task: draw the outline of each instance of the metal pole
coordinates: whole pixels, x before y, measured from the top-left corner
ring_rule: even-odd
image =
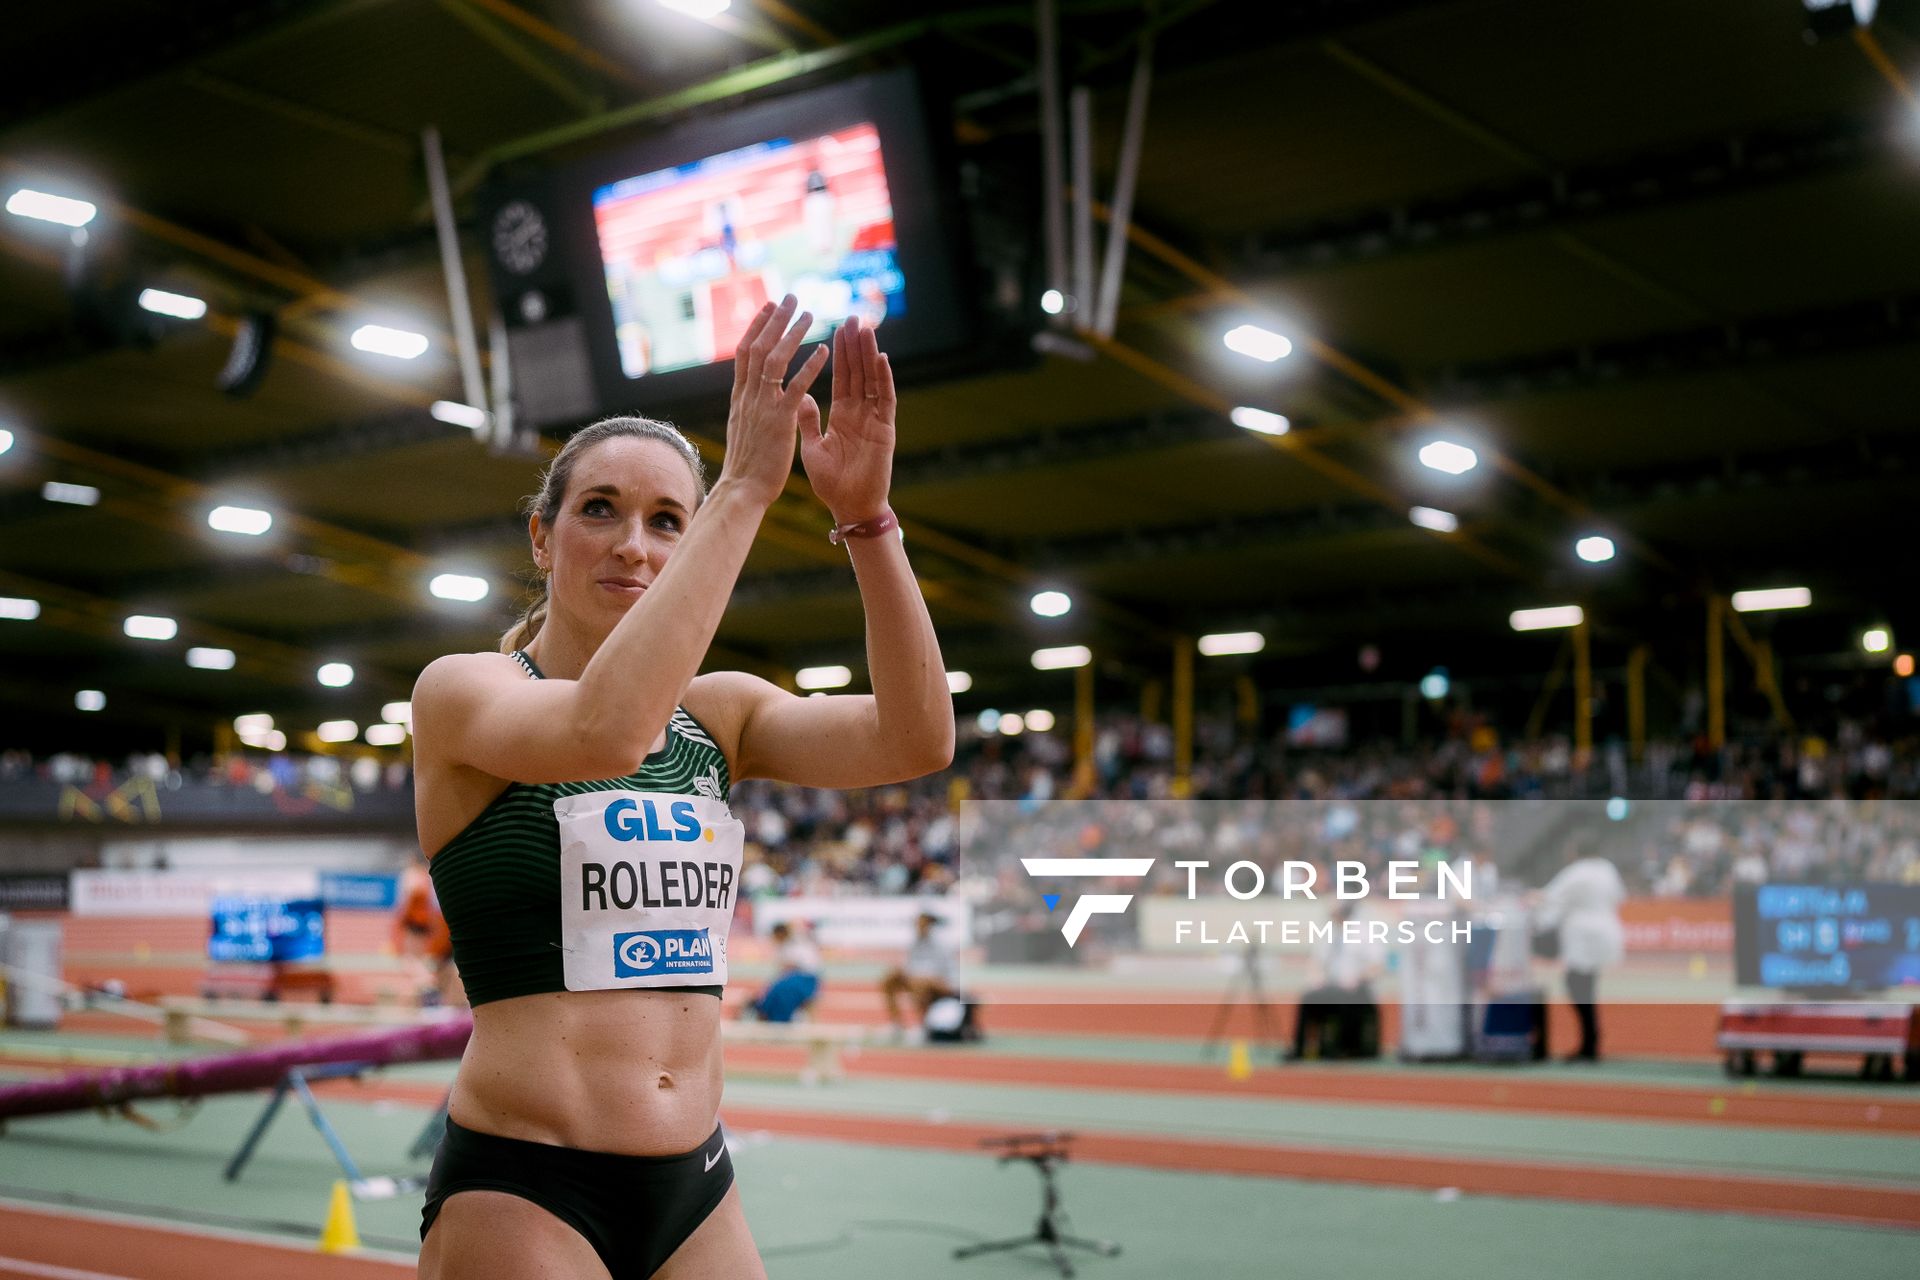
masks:
[[[1724,607],[1723,598],[1716,594],[1709,597],[1707,611],[1707,708],[1709,745],[1716,750],[1725,746]]]
[[[456,347],[467,404],[482,410],[487,408],[483,378],[457,230],[450,195],[440,137],[436,128],[429,126],[422,133],[426,172],[449,301]]]
[[[1074,739],[1075,761],[1075,793],[1082,798],[1092,795],[1095,788],[1094,746],[1095,742],[1094,711],[1094,674],[1091,659],[1075,671],[1075,728]]]
[[[1073,195],[1071,233],[1071,304],[1080,328],[1088,327],[1093,312],[1094,286],[1093,178],[1092,147],[1091,91],[1083,86],[1074,88],[1070,96],[1070,127],[1069,142]]]
[[[496,456],[506,456],[517,452],[515,407],[513,397],[512,368],[504,318],[496,313],[491,317],[489,325],[490,369],[492,396],[492,408],[486,436],[490,453]]]
[[[1261,710],[1258,688],[1251,676],[1241,675],[1236,682],[1238,721],[1250,740],[1257,737]]]
[[[1067,290],[1066,271],[1066,222],[1062,194],[1062,154],[1057,37],[1057,17],[1055,0],[1036,0],[1036,25],[1038,37],[1043,174],[1043,199],[1045,215],[1045,269],[1048,288],[1064,294]]]
[[[1577,760],[1583,764],[1590,758],[1592,749],[1592,682],[1590,640],[1590,625],[1583,620],[1574,630],[1573,638],[1574,652],[1575,705],[1575,743]]]
[[[1143,143],[1144,126],[1152,74],[1152,38],[1149,34],[1142,37],[1130,91],[1109,222],[1108,238],[1099,286],[1099,298],[1091,327],[1102,336],[1110,338],[1115,328],[1134,197]]]
[[[1173,793],[1176,798],[1184,798],[1190,794],[1193,739],[1193,666],[1194,646],[1191,637],[1182,635],[1174,638],[1172,708],[1174,744],[1174,768]]]
[[[1629,654],[1627,668],[1627,701],[1628,731],[1631,761],[1636,764],[1643,763],[1646,740],[1645,711],[1645,679],[1649,650],[1646,644],[1636,646]]]

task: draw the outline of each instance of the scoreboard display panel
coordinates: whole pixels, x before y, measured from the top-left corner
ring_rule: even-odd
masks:
[[[595,221],[621,370],[628,379],[731,359],[741,334],[763,304],[792,293],[815,318],[808,339],[824,338],[838,321],[857,314],[871,327],[907,313],[906,294],[880,137],[871,121],[809,139],[777,138],[601,187],[593,195]]]
[[[1920,885],[1857,883],[1828,885],[1772,884],[1742,887],[1734,902],[1736,973],[1740,984],[1798,990],[1861,992],[1920,986]]]
[[[325,918],[323,901],[318,898],[288,899],[229,896],[214,899],[208,949],[209,960],[220,963],[266,963],[308,960],[321,957],[325,950]]]

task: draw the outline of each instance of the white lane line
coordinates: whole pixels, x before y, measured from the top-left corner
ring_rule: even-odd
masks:
[[[9,1257],[0,1256],[0,1274],[33,1277],[48,1280],[130,1280],[132,1278],[70,1268]]]

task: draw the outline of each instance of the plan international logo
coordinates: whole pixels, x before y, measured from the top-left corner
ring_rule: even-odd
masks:
[[[1154,863],[1154,858],[1021,858],[1022,863],[1029,875],[1037,879],[1054,877],[1141,878],[1148,874]],[[1132,901],[1133,894],[1088,894],[1078,898],[1060,930],[1071,948],[1076,944],[1091,916],[1095,914],[1123,914]],[[1049,911],[1056,908],[1060,894],[1043,894]]]

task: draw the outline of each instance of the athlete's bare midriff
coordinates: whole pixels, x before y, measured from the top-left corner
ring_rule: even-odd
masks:
[[[474,1009],[474,1033],[461,1062],[448,1110],[455,1122],[475,1131],[580,1149],[639,1155],[679,1154],[696,1148],[710,1136],[717,1121],[722,1088],[721,1000],[701,993],[629,990],[539,993],[491,1002]],[[417,804],[423,845],[437,852],[509,785],[471,769],[416,761]]]
[[[448,1109],[455,1122],[476,1131],[581,1149],[640,1155],[679,1154],[706,1141],[716,1124],[722,1089],[721,1001],[709,994],[651,991],[545,992],[492,1002],[474,1010],[474,1033],[462,1061]]]

